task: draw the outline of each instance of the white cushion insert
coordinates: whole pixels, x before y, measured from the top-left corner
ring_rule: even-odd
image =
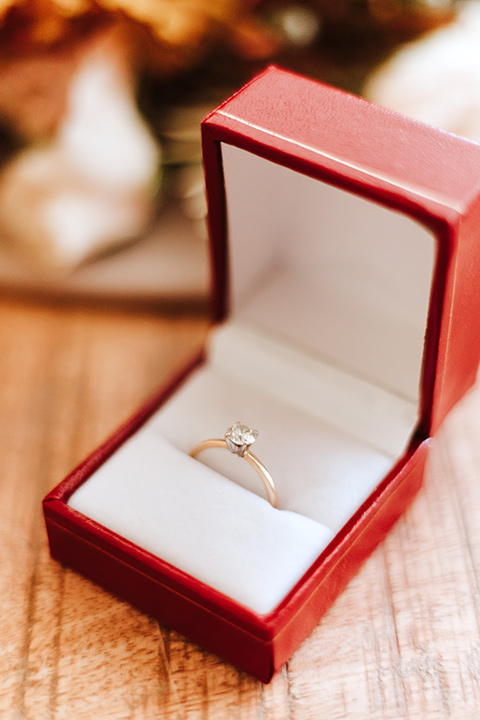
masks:
[[[279,603],[334,536],[329,529],[299,514],[276,510],[268,503],[176,449],[151,425],[142,429],[104,464],[69,500],[72,507],[133,542],[260,614],[268,613]]]
[[[337,532],[378,484],[392,464],[392,456],[328,425],[320,418],[244,382],[208,365],[196,372],[188,381],[160,411],[152,421],[156,428],[177,447],[187,453],[198,442],[204,439],[222,436],[227,427],[237,420],[253,425],[260,433],[252,450],[266,466],[274,478],[278,493],[280,508],[299,512]],[[198,461],[207,464],[230,479],[260,496],[265,497],[263,485],[254,470],[244,461],[222,449],[211,449],[198,456]]]

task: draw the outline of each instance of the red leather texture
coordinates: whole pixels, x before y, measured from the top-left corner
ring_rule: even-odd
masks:
[[[183,377],[178,377],[44,499],[44,512],[53,557],[68,565],[266,683],[307,636],[362,563],[409,504],[421,484],[430,437],[448,411],[474,380],[480,354],[480,282],[480,147],[398,116],[351,96],[271,67],[209,116],[202,127],[213,266],[213,313],[217,322],[228,312],[227,239],[224,184],[219,143],[229,143],[407,214],[428,226],[437,238],[437,260],[430,305],[422,380],[421,421],[406,453],[278,607],[269,616],[259,616],[68,507],[67,501],[73,491],[126,440],[177,387]]]

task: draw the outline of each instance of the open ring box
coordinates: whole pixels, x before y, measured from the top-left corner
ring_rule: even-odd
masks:
[[[362,562],[404,510],[420,486],[430,439],[444,417],[475,379],[480,349],[480,147],[384,110],[353,96],[271,67],[212,113],[202,124],[213,263],[213,299],[216,321],[203,356],[45,498],[44,508],[52,555],[260,680],[267,682],[311,631]],[[247,463],[223,449],[207,450],[195,461],[187,453],[198,441],[219,436],[237,420],[252,424],[261,431],[254,450],[276,480],[280,509],[274,509],[265,499],[262,484]]]

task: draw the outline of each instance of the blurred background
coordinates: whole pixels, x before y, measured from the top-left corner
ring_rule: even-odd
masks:
[[[476,1],[458,3],[448,0],[159,0],[0,0],[0,293],[141,303],[204,303],[209,285],[199,125],[204,116],[250,77],[271,62],[370,98],[374,101],[475,140],[480,140],[480,9]]]

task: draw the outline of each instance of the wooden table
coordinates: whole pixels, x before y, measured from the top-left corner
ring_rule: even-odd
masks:
[[[437,439],[423,489],[410,510],[366,564],[308,640],[269,685],[265,687],[49,559],[41,508],[41,497],[108,434],[198,346],[205,333],[205,321],[198,315],[50,306],[3,300],[0,310],[0,508],[1,512],[0,613],[0,720],[142,720],[148,718],[268,720],[403,719],[480,719],[480,386],[473,389],[449,417]]]

